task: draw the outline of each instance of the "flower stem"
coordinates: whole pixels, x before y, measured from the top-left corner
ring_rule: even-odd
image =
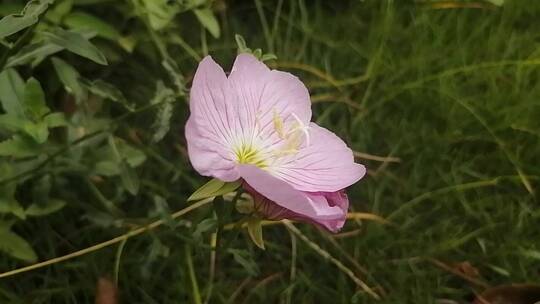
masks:
[[[193,300],[195,304],[202,304],[202,302],[199,288],[193,264],[191,246],[186,244],[185,249],[185,254],[186,262],[188,269],[189,276],[191,281],[193,296]]]
[[[136,229],[122,235],[109,240],[75,252],[38,263],[25,267],[2,273],[0,273],[0,278],[8,277],[17,274],[41,268],[58,263],[91,253],[92,252],[102,249],[115,244],[123,242],[128,239],[154,229],[164,224],[164,220],[158,220],[148,225],[137,229]],[[205,205],[212,201],[211,199],[206,199],[198,202],[178,211],[170,216],[175,219]]]
[[[119,278],[120,266],[122,254],[123,252],[128,239],[124,239],[119,245],[117,250],[115,259],[114,276],[114,282],[117,287],[119,286]]]
[[[287,228],[291,232],[297,236],[316,252],[321,256],[325,258],[335,265],[336,267],[348,276],[361,288],[372,297],[377,300],[381,299],[379,295],[373,291],[370,287],[354,274],[354,272],[352,271],[337,259],[335,258],[328,252],[312,241],[297,228],[288,220],[282,220],[282,222]]]

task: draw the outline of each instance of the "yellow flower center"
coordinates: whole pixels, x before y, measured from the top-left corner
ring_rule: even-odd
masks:
[[[256,166],[262,168],[266,167],[266,165],[260,154],[257,149],[256,149],[251,145],[245,144],[241,144],[238,148],[234,150],[238,163],[243,164],[251,164]]]
[[[299,118],[293,113],[292,115],[296,121],[291,123],[286,126],[282,118],[274,108],[273,119],[273,124],[274,130],[280,139],[280,143],[274,146],[272,151],[262,151],[259,147],[266,145],[260,144],[259,140],[249,139],[239,139],[236,146],[233,150],[236,160],[240,164],[251,164],[264,169],[271,165],[272,161],[278,158],[298,153],[305,142],[308,147],[310,143],[309,132],[309,126],[303,124]]]

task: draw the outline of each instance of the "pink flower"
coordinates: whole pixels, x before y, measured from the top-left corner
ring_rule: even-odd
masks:
[[[362,165],[355,163],[352,152],[343,141],[330,131],[311,122],[311,104],[308,90],[298,78],[288,73],[270,69],[251,54],[239,54],[236,59],[229,77],[208,55],[201,61],[194,78],[190,96],[190,116],[186,125],[186,135],[189,155],[192,165],[201,175],[213,177],[228,182],[240,179],[244,180],[244,187],[254,198],[257,210],[270,219],[280,219],[287,218],[306,221],[320,225],[331,231],[338,231],[344,225],[349,201],[342,190],[363,178],[367,169]]]

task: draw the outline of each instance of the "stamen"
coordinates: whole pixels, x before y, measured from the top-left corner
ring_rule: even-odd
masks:
[[[301,131],[305,136],[306,142],[306,146],[309,146],[310,144],[310,138],[309,129],[309,125],[304,125],[303,123],[298,117],[295,113],[293,113],[291,114],[296,121],[298,125],[289,132]]]
[[[305,125],[295,113],[290,113],[294,119],[293,123],[288,123],[286,131],[284,121],[276,109],[274,107],[273,112],[273,123],[274,129],[278,136],[281,140],[280,147],[271,151],[263,152],[256,148],[254,140],[256,139],[255,135],[251,137],[251,140],[246,140],[245,136],[239,139],[240,142],[234,150],[238,163],[243,164],[252,164],[262,168],[268,168],[272,162],[283,156],[294,155],[298,153],[304,141],[306,146],[310,145],[309,125]],[[256,113],[255,122],[255,128],[259,127],[259,118]],[[265,143],[266,138],[257,138]],[[259,132],[252,133],[260,136]]]
[[[285,138],[284,128],[284,124],[282,119],[276,109],[274,107],[273,112],[273,119],[274,127],[280,138],[283,139]]]
[[[258,150],[251,145],[241,144],[238,148],[234,150],[235,154],[237,158],[237,162],[241,164],[251,164],[256,166],[262,168],[266,167],[266,163],[261,156]]]

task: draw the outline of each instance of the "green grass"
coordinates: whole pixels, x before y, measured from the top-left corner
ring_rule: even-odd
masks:
[[[332,236],[306,225],[296,225],[304,234],[344,264],[383,297],[380,303],[436,303],[436,299],[452,299],[461,304],[483,289],[431,263],[429,257],[447,263],[470,262],[488,285],[539,281],[540,236],[538,191],[540,140],[540,2],[509,0],[501,7],[490,9],[429,9],[412,1],[233,1],[220,14],[222,37],[214,40],[206,33],[207,47],[201,39],[198,25],[191,15],[177,21],[177,31],[200,56],[205,48],[222,64],[230,67],[235,54],[234,33],[243,34],[249,46],[277,54],[278,60],[272,64],[297,75],[309,86],[314,102],[314,120],[343,137],[355,151],[401,158],[398,164],[358,159],[368,167],[370,175],[349,189],[352,211],[376,213],[392,222],[391,226],[369,221],[349,221],[342,232],[358,230],[357,234],[331,241]],[[47,267],[0,280],[0,303],[93,303],[95,284],[100,276],[114,276],[116,263],[122,303],[196,303],[197,292],[204,302],[212,289],[211,303],[376,303],[333,264],[296,237],[296,251],[291,250],[291,235],[282,224],[265,227],[266,251],[260,250],[250,242],[246,231],[221,231],[214,281],[210,283],[210,230],[203,233],[200,239],[194,237],[195,225],[204,219],[214,217],[213,209],[207,206],[186,217],[127,241],[120,254],[115,246]],[[184,145],[183,126],[188,111],[184,100],[176,103],[170,132],[160,144],[136,144],[149,158],[138,170],[142,189],[137,197],[115,191],[118,179],[97,184],[98,189],[124,213],[121,217],[102,206],[85,173],[50,168],[57,181],[56,194],[67,200],[69,205],[58,213],[16,225],[16,231],[30,241],[41,260],[60,256],[95,244],[126,232],[125,223],[140,224],[186,206],[185,200],[204,180],[191,169],[187,158],[174,147]],[[84,75],[98,75],[115,83],[138,106],[145,106],[155,90],[155,80],[165,78],[159,59],[148,63],[145,58],[161,56],[147,35],[142,46],[131,55],[120,52],[122,58],[108,67],[98,67],[68,56]],[[147,112],[128,117],[115,130],[116,135],[127,140],[133,128],[145,138],[149,131],[144,128],[152,118]],[[193,73],[197,62],[178,45],[168,44],[168,50],[188,80]],[[24,266],[10,257],[0,257],[0,270],[5,271]],[[159,209],[152,200],[155,193],[167,198],[168,207]],[[42,66],[31,72],[46,80],[50,69]],[[104,11],[109,3],[83,8],[90,11]],[[104,116],[118,117],[122,112],[114,106]],[[144,27],[141,23],[131,20],[123,26]],[[121,219],[122,227],[115,226],[110,218]],[[104,18],[116,23],[113,12]],[[111,225],[97,225],[100,218]]]

